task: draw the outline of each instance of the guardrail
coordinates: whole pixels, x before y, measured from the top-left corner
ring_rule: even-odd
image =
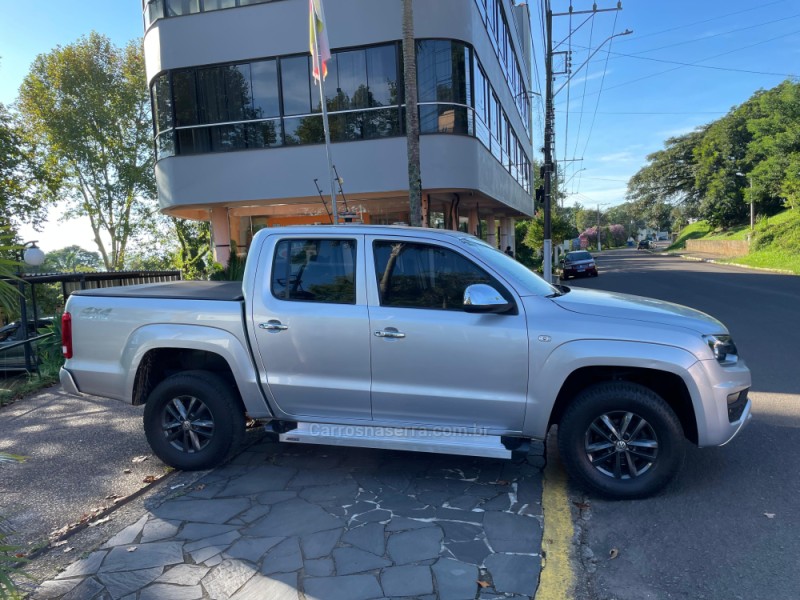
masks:
[[[32,366],[38,374],[38,367],[39,361],[38,356],[34,357],[34,348],[30,345],[34,342],[53,336],[55,332],[50,332],[29,338],[25,340],[14,342],[0,346],[0,357],[6,352],[15,348],[27,346],[25,356],[23,359],[24,364],[19,367],[9,367],[2,364],[2,357],[0,360],[0,372],[13,371],[23,371],[30,372]]]

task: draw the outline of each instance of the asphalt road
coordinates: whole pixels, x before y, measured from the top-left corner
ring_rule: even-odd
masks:
[[[720,600],[793,600],[800,597],[800,365],[797,357],[800,338],[800,278],[700,262],[628,249],[606,252],[598,256],[599,278],[570,280],[567,285],[649,296],[690,306],[713,315],[727,325],[753,377],[754,420],[726,447],[701,449],[689,446],[684,467],[677,480],[657,497],[640,501],[612,502],[589,496],[582,500],[586,507],[576,522],[582,538],[579,600],[649,600],[653,599]]]

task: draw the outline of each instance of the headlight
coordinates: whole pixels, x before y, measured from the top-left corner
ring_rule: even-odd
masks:
[[[709,335],[704,337],[716,360],[723,365],[730,365],[735,364],[738,360],[738,351],[730,335]]]

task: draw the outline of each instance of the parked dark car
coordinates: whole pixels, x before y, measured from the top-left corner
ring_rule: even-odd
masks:
[[[637,248],[637,250],[646,249],[650,249],[651,245],[649,240],[644,239],[639,241]]]
[[[597,277],[598,273],[597,267],[593,256],[587,251],[578,251],[568,252],[561,262],[561,278],[565,280],[571,277],[575,277],[580,275]]]
[[[0,371],[21,371],[26,369],[24,348],[24,344],[15,345],[24,340],[24,332],[18,320],[0,328]],[[53,325],[53,318],[41,318],[36,321],[35,327],[32,320],[28,322],[28,338],[33,338],[44,333],[46,328]],[[34,361],[37,342],[31,342],[32,356]]]

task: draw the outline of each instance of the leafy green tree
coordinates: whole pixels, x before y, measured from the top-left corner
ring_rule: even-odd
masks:
[[[554,244],[559,244],[565,240],[577,238],[579,232],[560,209],[554,209],[551,213],[551,238]],[[540,250],[543,246],[544,238],[544,216],[543,211],[538,211],[529,223],[523,244],[534,251]]]
[[[46,253],[45,260],[39,271],[48,272],[91,271],[99,269],[102,264],[100,256],[97,252],[88,251],[77,245],[73,245]]]
[[[48,176],[55,199],[67,202],[70,207],[69,216],[88,216],[96,243],[106,268],[112,270],[124,268],[128,243],[155,204],[154,159],[149,95],[147,89],[141,41],[135,41],[120,50],[105,36],[94,32],[74,43],[37,57],[20,89],[19,109],[36,153],[37,164]],[[102,232],[111,239],[109,248],[103,240]]]

